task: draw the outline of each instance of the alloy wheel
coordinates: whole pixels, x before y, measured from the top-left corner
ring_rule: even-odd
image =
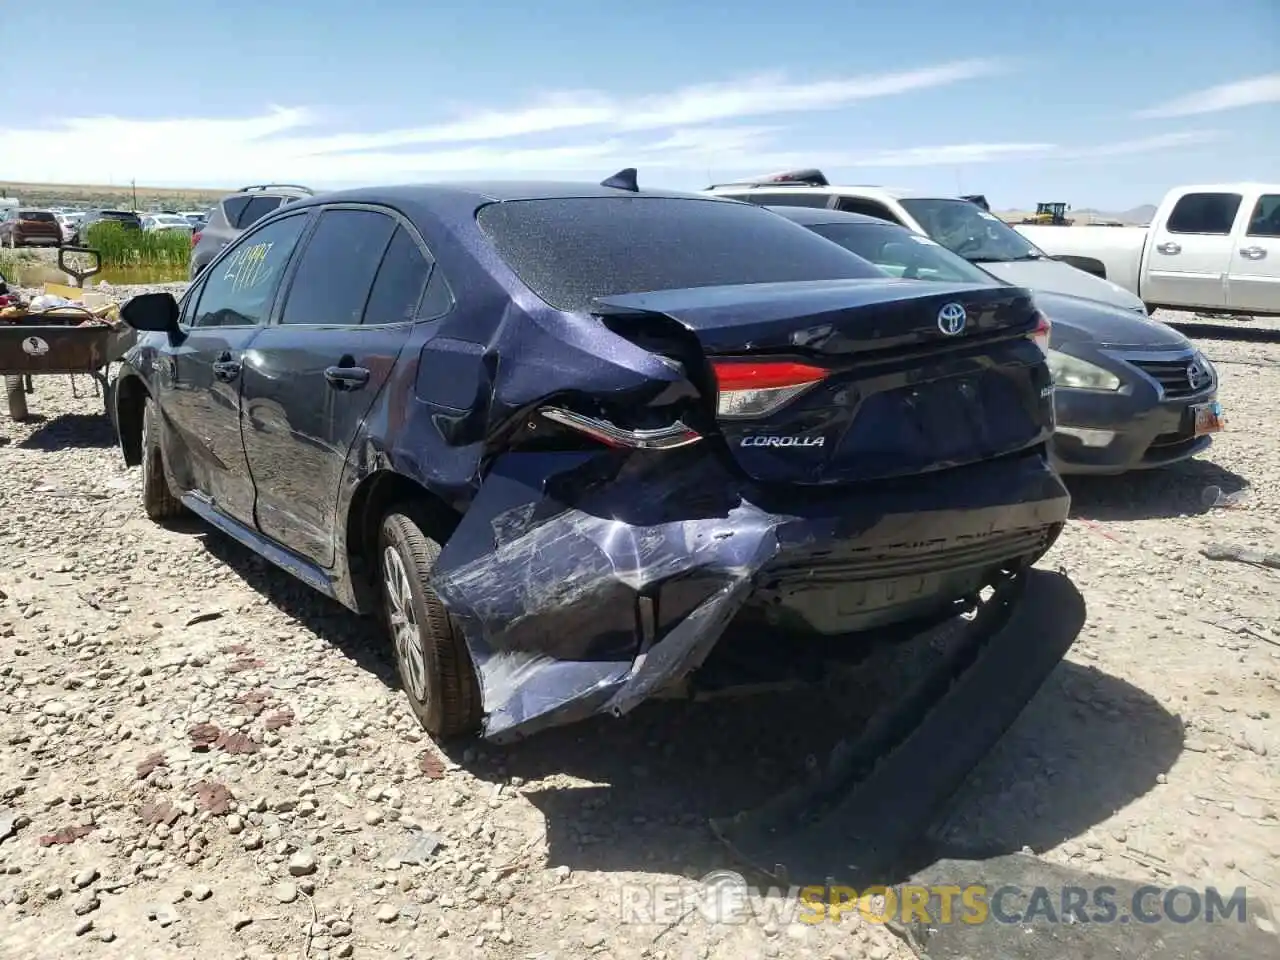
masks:
[[[383,580],[388,624],[394,641],[397,659],[409,693],[421,703],[427,702],[427,666],[413,604],[409,575],[399,552],[393,546],[387,546],[383,555]]]

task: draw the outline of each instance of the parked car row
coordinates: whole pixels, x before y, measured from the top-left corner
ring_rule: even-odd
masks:
[[[79,244],[85,242],[87,227],[98,220],[113,220],[130,229],[137,228],[145,231],[176,230],[190,234],[203,228],[207,220],[207,214],[200,211],[190,211],[183,213],[159,212],[139,213],[135,211],[103,210],[74,211],[70,210],[22,208],[14,206],[12,210],[0,210],[0,244],[11,247],[20,246]]]
[[[985,587],[1028,567],[1057,540],[1070,502],[1054,461],[1108,470],[1164,462],[1146,428],[1176,433],[1187,456],[1218,426],[1213,368],[1166,328],[1131,309],[1034,292],[944,250],[920,233],[828,209],[782,210],[720,196],[642,189],[629,169],[596,184],[483,183],[306,193],[245,189],[223,200],[209,220],[217,238],[180,301],[165,293],[135,297],[121,314],[141,335],[128,354],[110,401],[124,459],[140,468],[144,511],[161,523],[189,510],[324,594],[384,620],[412,709],[429,732],[509,738],[597,713],[622,713],[696,669],[723,636],[787,628],[786,667],[812,642],[854,646],[895,630],[915,632],[953,616]],[[1055,440],[1055,403],[1068,394],[1072,429],[1116,434],[1091,457]],[[1173,377],[1194,367],[1209,379],[1178,395]],[[272,200],[274,210],[247,221],[249,203]],[[1117,424],[1126,401],[1140,426]],[[1152,353],[1152,368],[1140,366],[1135,346]]]

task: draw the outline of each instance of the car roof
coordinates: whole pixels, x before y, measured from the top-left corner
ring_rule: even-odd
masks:
[[[906,228],[872,216],[850,212],[820,208],[777,205],[762,205],[764,208],[802,225],[809,226],[824,224],[859,224],[886,227],[902,230]]]
[[[515,180],[509,181],[469,181],[427,184],[409,184],[369,187],[319,193],[288,205],[290,210],[337,203],[364,203],[388,205],[401,210],[414,220],[421,213],[452,220],[472,218],[479,207],[494,203],[534,200],[577,199],[678,199],[709,202],[737,202],[727,198],[720,198],[701,193],[656,189],[626,190],[588,182]]]
[[[700,193],[647,188],[636,191],[604,186],[597,183],[562,181],[465,181],[429,184],[408,184],[350,189],[319,194],[305,202],[385,202],[389,199],[399,199],[411,202],[428,203],[438,200],[449,202],[465,198],[478,206],[494,202],[526,200],[627,197],[707,200],[714,199]]]
[[[907,188],[875,185],[842,185],[836,184],[819,186],[788,184],[720,184],[708,189],[714,195],[730,194],[737,195],[756,193],[812,194],[865,197],[869,199],[889,199],[893,200],[918,199],[960,200],[959,197],[920,191]]]

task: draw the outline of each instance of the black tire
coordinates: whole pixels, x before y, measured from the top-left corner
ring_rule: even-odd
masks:
[[[481,718],[481,697],[471,657],[449,614],[428,582],[441,548],[422,531],[431,528],[424,515],[411,504],[399,504],[386,514],[379,529],[376,565],[381,616],[393,645],[397,670],[412,709],[425,730],[433,736],[445,738],[475,733]],[[399,590],[394,597],[390,583],[398,572],[388,554],[394,553],[407,580],[408,602],[406,606]]]
[[[142,497],[144,509],[148,517],[156,522],[174,519],[184,514],[185,508],[172,491],[165,474],[162,452],[157,432],[158,411],[154,399],[147,398],[144,405],[142,429]]]

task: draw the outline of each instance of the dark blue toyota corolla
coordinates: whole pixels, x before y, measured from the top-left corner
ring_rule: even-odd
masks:
[[[1031,564],[1055,541],[1067,514],[1069,496],[1045,457],[1053,420],[1046,323],[1025,289],[970,283],[920,284],[888,278],[858,257],[763,209],[705,196],[639,190],[629,170],[600,184],[494,184],[392,187],[325,194],[299,201],[259,222],[220,254],[179,302],[164,293],[134,298],[122,315],[141,335],[113,392],[119,438],[127,463],[139,465],[145,511],[159,521],[189,510],[348,608],[384,618],[411,705],[429,732],[510,738],[600,712],[625,713],[652,693],[691,676],[716,646],[771,632],[779,674],[810,640],[853,647],[870,634],[921,628],[952,615],[986,586]]]

